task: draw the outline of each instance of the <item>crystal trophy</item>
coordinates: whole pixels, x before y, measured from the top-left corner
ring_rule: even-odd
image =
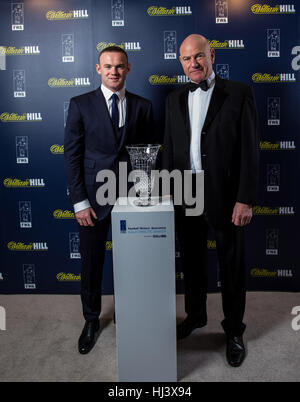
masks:
[[[136,192],[139,198],[133,201],[136,206],[142,206],[142,207],[154,205],[154,200],[150,198],[154,182],[154,178],[151,174],[151,172],[155,167],[156,160],[158,152],[160,148],[159,144],[139,144],[135,145],[131,145],[125,146],[129,154],[133,172],[132,172],[135,183],[134,185]]]

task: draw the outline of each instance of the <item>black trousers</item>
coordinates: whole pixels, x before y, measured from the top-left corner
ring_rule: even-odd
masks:
[[[246,297],[243,228],[235,226],[230,223],[227,227],[220,229],[212,229],[215,236],[220,273],[223,312],[225,317],[222,323],[223,328],[226,334],[230,336],[242,336],[246,326],[243,322]],[[185,216],[184,210],[180,208],[176,211],[176,229],[179,242],[184,274],[185,300],[185,310],[187,314],[196,318],[207,319],[207,311],[206,307],[207,293],[207,274],[205,265],[207,250],[207,238],[209,225],[205,216]]]
[[[80,240],[81,264],[81,297],[83,313],[85,320],[89,321],[99,317],[101,310],[102,279],[103,275],[103,267],[106,249],[106,244],[107,236],[111,219],[111,214],[110,214],[102,220],[93,222],[95,226],[79,226]]]

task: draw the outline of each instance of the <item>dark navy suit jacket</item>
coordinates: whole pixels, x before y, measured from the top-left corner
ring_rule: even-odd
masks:
[[[224,80],[217,76],[208,110],[201,135],[201,158],[204,171],[204,209],[212,226],[216,227],[223,227],[230,222],[234,206],[237,201],[242,203],[254,205],[257,199],[259,168],[259,146],[258,119],[254,97],[252,89],[247,85],[229,80]],[[170,93],[166,101],[166,118],[163,163],[163,167],[168,170],[178,169],[183,172],[190,169],[190,143],[191,139],[188,104],[189,85],[184,85],[178,89]]]
[[[129,158],[125,145],[130,144],[149,143],[154,136],[152,106],[151,102],[141,97],[126,91],[126,120],[121,137],[118,142],[101,88],[100,86],[97,90],[75,97],[71,99],[65,131],[64,151],[67,181],[71,201],[73,205],[84,200],[88,199],[99,219],[103,219],[111,211],[112,205],[100,206],[96,200],[96,190],[104,183],[96,182],[96,174],[103,169],[109,169],[117,173],[120,161],[129,162]],[[128,163],[128,173],[130,170],[130,163]]]

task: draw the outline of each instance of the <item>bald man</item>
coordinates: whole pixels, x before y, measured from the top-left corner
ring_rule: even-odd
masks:
[[[193,33],[183,41],[180,48],[180,61],[185,74],[190,78],[191,82],[170,93],[166,101],[166,116],[163,167],[169,170],[178,169],[182,172],[188,170],[192,172],[193,192],[196,185],[195,175],[199,171],[204,169],[204,213],[199,216],[187,216],[185,205],[176,207],[176,227],[184,270],[185,302],[186,319],[177,326],[177,338],[182,339],[190,335],[194,329],[204,327],[207,323],[206,301],[207,297],[207,279],[205,267],[208,227],[212,230],[215,238],[220,272],[222,299],[224,319],[221,323],[226,335],[226,355],[228,363],[232,366],[240,366],[245,358],[245,347],[243,341],[243,334],[246,326],[243,322],[246,296],[243,234],[245,226],[250,223],[252,216],[252,206],[256,202],[259,164],[258,157],[258,122],[254,96],[251,88],[247,85],[218,77],[213,70],[215,53],[204,36]]]

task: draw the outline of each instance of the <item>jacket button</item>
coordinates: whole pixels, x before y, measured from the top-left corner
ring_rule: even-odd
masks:
[[[207,133],[203,131],[201,134],[204,135]]]
[[[206,154],[202,154],[202,157],[206,157]]]

